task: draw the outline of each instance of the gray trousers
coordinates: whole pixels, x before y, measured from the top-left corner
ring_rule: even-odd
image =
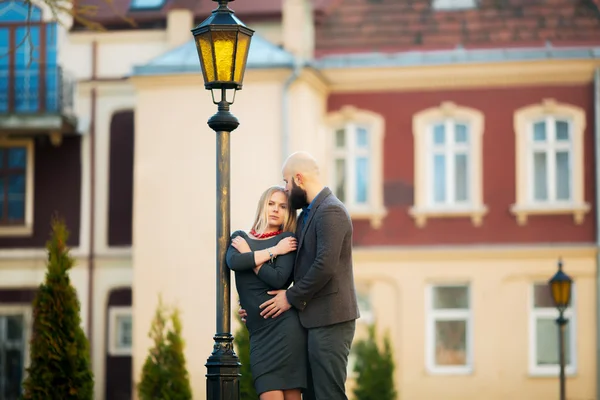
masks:
[[[347,368],[348,358],[355,331],[355,320],[345,322],[328,326],[308,329],[308,388],[303,394],[303,400],[348,400],[345,391],[345,383],[347,376]]]

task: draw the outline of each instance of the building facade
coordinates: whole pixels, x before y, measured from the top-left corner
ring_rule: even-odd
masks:
[[[288,0],[231,3],[238,16],[255,31],[244,85],[231,109],[242,124],[232,135],[232,229],[249,229],[261,191],[282,181],[280,166],[290,152],[307,149],[317,157],[326,182],[347,205],[354,222],[354,266],[362,313],[355,339],[361,339],[368,324],[375,321],[379,333],[389,332],[396,362],[395,379],[400,399],[499,399],[550,399],[558,392],[556,313],[545,286],[560,259],[575,282],[567,332],[567,389],[571,399],[596,399],[598,387],[598,277],[597,186],[600,91],[600,13],[594,1],[497,5],[494,1]],[[97,399],[132,398],[150,342],[147,335],[159,296],[181,309],[187,361],[195,398],[205,399],[204,364],[212,349],[215,319],[215,135],[205,122],[217,110],[204,88],[190,28],[204,19],[215,5],[202,1],[193,6],[174,0],[117,0],[113,9],[89,0],[99,8],[94,18],[107,30],[95,32],[78,23],[43,22],[32,42],[42,55],[27,63],[27,47],[19,48],[4,62],[6,73],[0,76],[8,95],[0,99],[0,149],[6,153],[5,222],[0,231],[0,335],[9,333],[8,325],[20,324],[20,331],[0,348],[0,357],[16,347],[25,366],[32,296],[44,273],[44,247],[52,211],[65,215],[77,264],[71,275],[81,300],[83,322],[92,346]],[[12,0],[0,6],[0,48],[14,46],[22,35],[24,5]],[[8,397],[15,391],[23,369],[18,365],[0,388]],[[71,73],[73,85],[55,78],[63,68]],[[41,7],[38,21],[51,20]]]

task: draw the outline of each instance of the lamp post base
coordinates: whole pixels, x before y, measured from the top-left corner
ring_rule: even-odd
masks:
[[[240,400],[240,364],[239,359],[234,351],[233,344],[233,336],[228,333],[219,333],[214,336],[214,346],[213,351],[206,364],[207,370],[206,379],[207,400]]]

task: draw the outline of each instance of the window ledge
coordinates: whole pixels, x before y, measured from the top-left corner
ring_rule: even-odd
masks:
[[[528,376],[532,378],[552,378],[556,379],[559,373],[559,368],[560,367],[556,366],[551,368],[538,368],[530,369]],[[565,375],[568,377],[576,377],[577,373],[576,368],[572,366],[565,366]]]
[[[372,228],[379,229],[382,225],[383,220],[387,214],[387,210],[383,207],[363,208],[349,208],[348,210],[350,215],[352,219],[363,220],[369,220]]]
[[[443,367],[427,367],[427,374],[432,375],[471,375],[473,372],[473,368],[470,366],[453,366]]]
[[[425,226],[428,218],[447,218],[470,217],[474,226],[481,226],[483,221],[483,217],[488,211],[487,207],[483,205],[479,206],[473,207],[448,207],[444,208],[424,207],[413,207],[409,210],[409,214],[414,218],[417,226],[421,228]]]
[[[0,226],[0,237],[17,237],[32,236],[33,232],[33,228],[32,225],[21,225],[17,226]]]
[[[528,216],[533,215],[557,215],[572,214],[574,219],[575,224],[579,225],[583,223],[585,214],[589,212],[591,208],[588,203],[563,204],[559,203],[552,203],[548,204],[528,204],[522,205],[516,204],[512,205],[510,210],[512,214],[516,216],[519,225],[526,225]]]

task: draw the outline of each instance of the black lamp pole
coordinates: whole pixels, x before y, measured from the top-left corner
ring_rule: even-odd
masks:
[[[559,377],[560,383],[560,400],[566,400],[566,395],[565,372],[565,345],[564,341],[565,335],[565,330],[568,320],[564,318],[564,312],[560,310],[559,316],[556,321],[559,331],[559,355],[560,373]]]
[[[563,272],[563,263],[561,259],[558,260],[558,270],[548,283],[554,303],[559,313],[559,316],[556,321],[558,327],[559,349],[559,365],[560,371],[559,375],[560,387],[560,400],[566,400],[565,364],[565,329],[568,321],[564,316],[564,312],[570,303],[571,295],[572,280],[567,274]]]
[[[226,263],[226,253],[230,237],[230,134],[240,125],[237,119],[229,110],[235,98],[235,92],[241,89],[253,30],[246,27],[228,7],[228,3],[234,0],[212,0],[218,2],[218,8],[214,10],[208,18],[192,30],[198,52],[206,89],[211,90],[214,103],[219,106],[217,112],[208,121],[208,125],[217,133],[216,156],[217,209],[216,272],[216,331],[212,353],[207,361],[206,387],[208,400],[240,400],[240,362],[234,350],[231,328],[230,272]]]
[[[230,133],[238,127],[239,123],[235,116],[229,111],[229,105],[225,99],[225,89],[222,89],[222,99],[218,104],[218,112],[209,119],[208,124],[217,134],[216,154],[217,214],[217,242],[216,329],[213,351],[206,363],[207,371],[207,400],[240,400],[239,380],[240,376],[240,363],[233,347],[233,337],[230,332],[231,328],[230,315],[231,311],[230,296],[230,272],[226,264],[226,253],[230,236]]]

